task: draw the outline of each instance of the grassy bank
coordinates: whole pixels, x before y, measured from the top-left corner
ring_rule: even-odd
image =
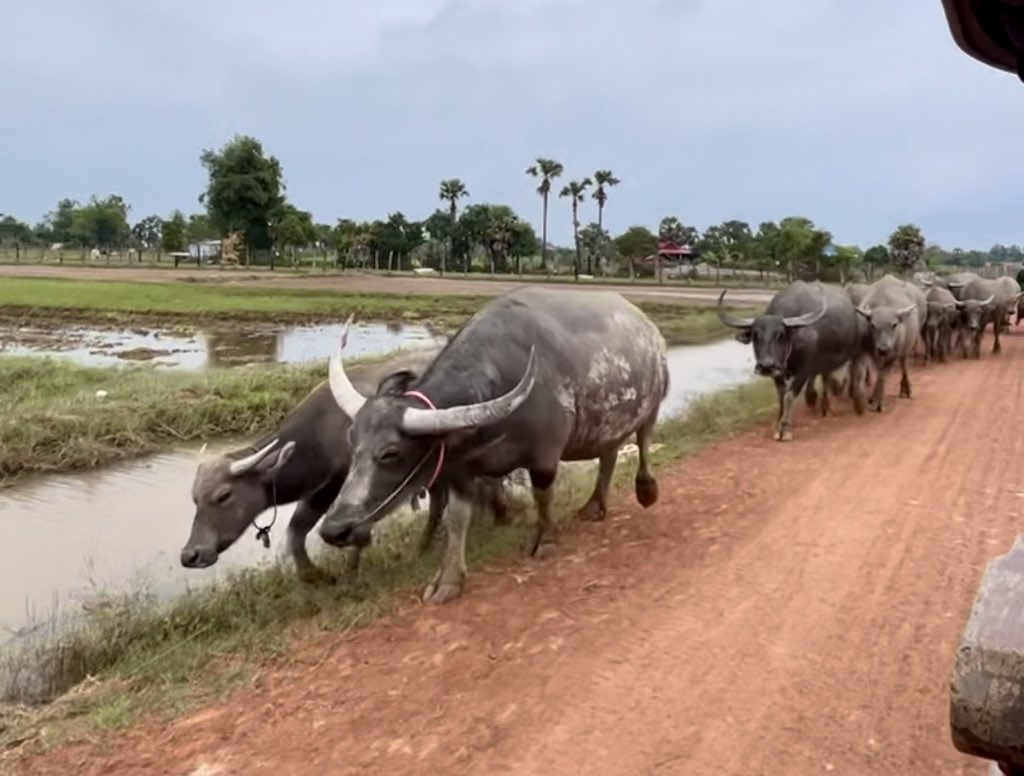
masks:
[[[120,282],[116,281],[81,281],[23,278],[0,279],[0,315],[10,321],[37,320],[51,325],[57,320],[93,321],[105,325],[164,322],[191,326],[217,320],[253,321],[268,324],[339,321],[354,313],[358,319],[428,321],[440,327],[455,328],[477,311],[490,297],[472,296],[397,294],[349,294],[325,291],[236,287],[221,284]],[[697,344],[719,337],[727,331],[711,308],[694,305],[645,303],[639,305],[654,320],[671,344]]]
[[[0,659],[7,695],[54,695],[87,677],[95,677],[53,703],[35,710],[8,710],[6,723],[0,718],[0,751],[12,742],[29,741],[32,749],[128,725],[144,717],[167,721],[200,704],[216,700],[234,688],[259,680],[259,668],[275,658],[284,659],[291,642],[325,631],[337,633],[366,624],[387,613],[423,585],[436,564],[436,551],[424,558],[415,557],[413,536],[421,529],[421,520],[404,527],[393,526],[364,556],[364,579],[358,586],[311,588],[298,583],[289,566],[239,572],[218,586],[189,594],[160,609],[142,596],[111,599],[58,639],[35,644],[28,652],[4,654]],[[662,446],[652,457],[659,468],[699,451],[705,445],[770,418],[774,408],[774,394],[765,380],[717,394],[696,403],[685,417],[664,422],[657,437]],[[518,510],[525,518],[512,526],[475,525],[468,546],[470,568],[522,553],[532,508]],[[562,470],[558,481],[557,514],[563,523],[593,485],[593,467]],[[630,486],[634,469],[630,463],[619,467],[615,487]],[[342,553],[331,552],[319,562],[338,571],[345,560]],[[41,683],[32,676],[35,670],[46,680]]]

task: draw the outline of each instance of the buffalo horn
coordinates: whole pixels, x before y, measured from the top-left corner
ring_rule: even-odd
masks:
[[[1024,297],[1024,291],[1022,291],[1015,294],[1015,300],[1019,300],[1023,295]]]
[[[994,301],[994,294],[992,294],[986,299],[979,302],[980,305],[983,306],[990,304]]]
[[[233,461],[229,464],[229,471],[231,475],[237,477],[249,471],[265,457],[278,444],[278,440],[274,439],[264,447],[253,454],[244,458]]]
[[[951,288],[963,288],[966,284],[965,282],[957,281],[947,281],[947,285]]]
[[[822,300],[822,308],[818,311],[813,311],[797,316],[783,318],[784,324],[788,327],[797,327],[810,325],[821,319],[825,314],[827,310],[827,300],[823,295]]]
[[[503,420],[518,408],[527,398],[534,386],[536,379],[536,369],[535,348],[531,346],[527,364],[523,375],[518,384],[507,393],[494,399],[473,404],[441,409],[406,408],[401,423],[403,431],[411,435],[432,435],[483,426]]]
[[[916,303],[912,303],[904,308],[897,309],[897,316],[901,318],[907,315],[915,309],[916,309]]]
[[[742,329],[749,329],[753,327],[754,323],[754,318],[738,318],[728,313],[724,310],[722,304],[728,289],[723,289],[718,300],[717,310],[718,316],[724,324],[733,328]]]
[[[345,324],[341,337],[339,346],[329,365],[329,382],[332,394],[337,404],[350,419],[354,418],[367,399],[355,387],[346,374],[341,355],[346,344],[348,331],[354,316],[350,315]]]

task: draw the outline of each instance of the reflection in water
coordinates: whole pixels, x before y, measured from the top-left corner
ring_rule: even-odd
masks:
[[[129,363],[147,363],[179,370],[200,370],[211,367],[232,367],[255,363],[301,363],[329,357],[337,348],[343,324],[305,326],[276,329],[240,322],[228,327],[221,327],[193,335],[165,330],[105,330],[74,327],[57,330],[25,327],[6,334],[0,342],[0,355],[59,356],[87,366],[122,366]],[[346,358],[353,358],[384,354],[400,348],[412,348],[442,343],[443,334],[421,324],[368,322],[353,324],[346,349]]]
[[[190,491],[197,461],[193,452],[178,452],[80,474],[42,477],[0,492],[0,528],[4,536],[0,558],[0,626],[19,627],[26,622],[26,604],[38,617],[51,615],[53,595],[70,604],[90,593],[89,580],[106,592],[145,583],[156,594],[167,596],[220,577],[231,569],[269,561],[283,551],[285,528],[294,507],[281,508],[273,534],[271,552],[265,551],[250,529],[210,570],[183,570],[177,556],[189,533],[193,514]],[[699,394],[746,382],[752,377],[753,362],[749,346],[728,340],[711,345],[670,349],[670,392],[663,405],[662,419],[680,411]],[[317,357],[319,343],[337,341],[323,334],[282,339],[276,346],[281,357]],[[323,546],[314,530],[308,541],[311,551],[319,551]],[[363,337],[363,353],[376,340]]]

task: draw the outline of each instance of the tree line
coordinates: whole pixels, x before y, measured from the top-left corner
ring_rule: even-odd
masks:
[[[659,238],[690,248],[692,259],[711,265],[798,277],[832,277],[842,281],[859,274],[870,278],[882,266],[906,270],[923,265],[981,266],[990,263],[1024,261],[1024,252],[1018,245],[996,245],[987,251],[947,249],[927,243],[916,224],[898,225],[886,243],[867,247],[836,244],[831,234],[807,218],[796,216],[760,223],[756,229],[744,221],[731,220],[699,230],[674,216],[663,217],[656,231],[636,224],[613,238],[604,227],[604,213],[619,178],[606,169],[560,183],[566,170],[558,160],[540,157],[523,172],[534,181],[540,200],[540,240],[529,222],[505,204],[462,202],[471,198],[467,184],[457,178],[440,181],[437,193],[440,206],[420,221],[395,211],[382,220],[363,221],[341,218],[333,225],[319,223],[288,200],[280,162],[253,137],[238,135],[218,150],[205,149],[199,157],[208,175],[207,186],[198,199],[204,211],[186,215],[178,209],[166,217],[151,214],[133,222],[130,205],[119,195],[94,196],[84,203],[65,198],[35,227],[0,213],[0,244],[9,246],[54,245],[111,251],[129,249],[181,253],[194,243],[231,236],[243,247],[241,261],[254,264],[301,261],[312,255],[335,261],[339,265],[401,270],[427,266],[441,272],[485,270],[493,273],[560,272],[570,268],[574,274],[655,274],[679,262],[658,258]],[[554,201],[565,206],[555,217],[571,217],[574,244],[567,248],[552,245],[548,239],[549,218]],[[597,218],[585,224],[580,219],[590,202]]]

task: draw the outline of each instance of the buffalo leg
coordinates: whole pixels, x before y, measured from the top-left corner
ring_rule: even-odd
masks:
[[[484,494],[483,501],[488,504],[493,514],[495,525],[507,525],[511,523],[511,518],[509,514],[509,506],[507,502],[504,478],[492,478],[488,477],[481,479]]]
[[[658,499],[658,483],[650,471],[649,449],[656,423],[657,416],[655,413],[637,432],[638,458],[638,467],[635,479],[635,494],[638,502],[645,508],[652,506]]]
[[[551,553],[555,545],[555,529],[551,516],[551,512],[553,496],[553,486],[556,476],[557,469],[547,470],[540,470],[530,469],[530,475],[534,498],[538,514],[535,535],[532,543],[531,554],[537,558],[542,558]]]
[[[475,503],[464,494],[453,491],[449,493],[448,505],[444,516],[444,523],[446,530],[446,542],[439,568],[425,590],[422,597],[425,602],[438,604],[447,602],[461,595],[467,571],[465,556],[465,546],[467,534],[475,509]]]
[[[869,402],[870,408],[877,412],[882,412],[883,406],[886,374],[889,366],[876,363],[874,390]]]
[[[780,418],[778,430],[775,437],[777,441],[788,441],[792,440],[792,414],[796,396],[805,385],[807,378],[803,376],[798,376],[791,379],[787,382],[785,392],[783,396],[783,406],[782,417]]]
[[[850,371],[849,378],[850,382],[849,395],[853,403],[855,414],[861,415],[865,412],[864,389],[864,382],[861,378],[861,371],[867,369],[866,359],[860,356],[856,356],[851,362],[849,367]]]
[[[287,526],[287,549],[294,562],[298,578],[303,582],[309,584],[330,584],[336,581],[332,575],[312,563],[305,545],[306,538],[330,504],[329,500],[322,509],[312,505],[306,501],[300,501]],[[357,546],[352,548],[354,564],[358,567],[358,559],[363,547]],[[350,558],[350,567],[353,562]]]
[[[805,402],[806,406],[812,409],[816,407],[818,403],[818,395],[816,385],[816,376],[812,376],[808,382],[804,392]],[[823,393],[825,392],[823,385]]]
[[[1000,333],[1002,326],[1002,315],[997,315],[993,321],[993,327],[994,341],[992,349],[992,354],[997,354],[1001,352]]]
[[[778,401],[778,412],[775,433],[775,439],[780,439],[781,425],[785,407],[786,381],[780,377],[774,377],[774,383],[776,388]]]
[[[448,488],[444,487],[435,487],[429,490],[429,506],[427,522],[421,535],[417,548],[417,553],[422,556],[430,550],[435,536],[442,521],[448,501]]]
[[[901,357],[900,360],[901,374],[900,393],[900,397],[905,398],[911,398],[911,388],[907,365],[908,359],[905,357]]]
[[[618,446],[600,453],[598,471],[594,490],[589,498],[577,514],[578,519],[586,521],[599,521],[604,519],[607,512],[607,496],[617,460]]]

